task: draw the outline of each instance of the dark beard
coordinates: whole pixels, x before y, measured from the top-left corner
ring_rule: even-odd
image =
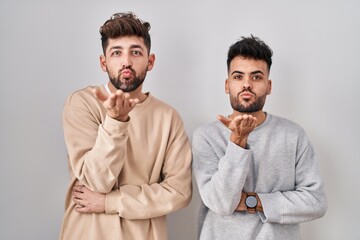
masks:
[[[263,109],[264,104],[265,106],[266,95],[264,95],[258,98],[257,99],[255,102],[248,106],[245,106],[239,103],[238,99],[238,95],[237,97],[230,95],[230,100],[232,108],[236,111],[243,113],[250,113],[257,112]]]
[[[145,79],[147,72],[147,70],[146,70],[139,75],[141,76],[135,76],[131,84],[127,85],[123,83],[121,79],[120,80],[121,75],[118,76],[118,78],[108,76],[110,81],[116,89],[119,89],[123,91],[124,92],[130,92],[135,90],[140,86],[141,86]]]

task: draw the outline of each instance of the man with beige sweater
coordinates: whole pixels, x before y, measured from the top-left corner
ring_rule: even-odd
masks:
[[[188,205],[192,196],[191,177],[191,149],[181,118],[175,109],[146,92],[141,91],[147,72],[154,67],[155,55],[150,53],[151,42],[149,33],[150,24],[139,19],[132,13],[119,13],[113,15],[100,29],[103,51],[100,61],[101,67],[109,75],[109,82],[103,86],[86,88],[75,92],[69,96],[64,106],[63,121],[65,140],[68,152],[68,160],[71,179],[65,202],[65,213],[59,239],[112,240],[116,239],[133,240],[167,240],[166,215]]]

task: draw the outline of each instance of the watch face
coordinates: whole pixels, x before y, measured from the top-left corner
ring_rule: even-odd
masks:
[[[257,200],[255,196],[248,196],[245,201],[246,206],[250,208],[255,208],[257,204]]]

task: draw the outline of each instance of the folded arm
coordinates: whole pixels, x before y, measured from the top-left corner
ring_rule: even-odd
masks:
[[[305,143],[303,148],[299,149],[299,153],[295,169],[295,186],[294,190],[282,191],[277,191],[269,193],[258,193],[258,195],[261,200],[264,211],[264,215],[260,215],[261,219],[264,221],[286,224],[290,224],[299,223],[316,219],[322,217],[325,213],[327,209],[327,202],[317,161],[313,148],[310,143]]]
[[[177,130],[175,128],[169,141],[164,162],[160,163],[162,166],[160,180],[159,182],[137,185],[126,184],[119,186],[119,189],[115,189],[105,195],[101,195],[84,189],[83,193],[77,193],[73,194],[73,200],[78,206],[78,212],[89,213],[105,212],[108,214],[119,214],[120,217],[128,219],[145,219],[163,216],[188,205],[191,199],[192,194],[191,167],[192,156],[189,141],[182,127]],[[97,208],[91,208],[100,202],[103,207]]]
[[[203,202],[208,208],[217,213],[223,215],[232,215],[239,203],[241,194],[249,169],[249,164],[251,160],[252,154],[251,150],[244,149],[226,139],[222,141],[228,141],[224,155],[220,157],[221,151],[221,146],[219,149],[216,139],[208,137],[206,132],[200,132],[198,131],[194,133],[192,142],[193,150],[193,166],[194,176]]]
[[[124,157],[126,153],[126,143],[128,138],[127,131],[128,122],[122,122],[113,118],[102,112],[103,106],[96,98],[90,97],[92,93],[76,93],[69,97],[65,105],[63,115],[63,123],[65,140],[68,151],[69,162],[73,175],[79,180],[81,184],[93,191],[105,193],[110,191],[116,182],[124,162]],[[122,114],[122,119],[126,119],[129,117]]]
[[[192,177],[191,167],[192,157],[190,145],[188,139],[182,126],[179,128],[175,128],[171,134],[168,144],[164,161],[162,165],[160,182],[150,183],[152,184],[132,185],[129,184],[120,186],[117,190],[111,192],[106,195],[106,213],[117,213],[122,217],[128,219],[144,219],[157,217],[166,215],[188,205],[192,196]]]

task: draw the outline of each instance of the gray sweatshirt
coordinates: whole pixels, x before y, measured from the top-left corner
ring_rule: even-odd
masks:
[[[267,113],[266,120],[249,135],[247,149],[241,148],[230,141],[230,130],[218,121],[197,128],[194,133],[192,141],[193,159],[193,171],[202,201],[199,219],[199,239],[208,240],[216,239],[227,240],[247,240],[264,239],[285,240],[300,239],[299,223],[316,219],[321,217],[326,213],[327,205],[318,164],[313,147],[303,129],[298,125],[288,120]],[[257,192],[265,213],[250,214],[246,212],[239,212],[235,211],[240,201],[241,191],[248,192]]]

